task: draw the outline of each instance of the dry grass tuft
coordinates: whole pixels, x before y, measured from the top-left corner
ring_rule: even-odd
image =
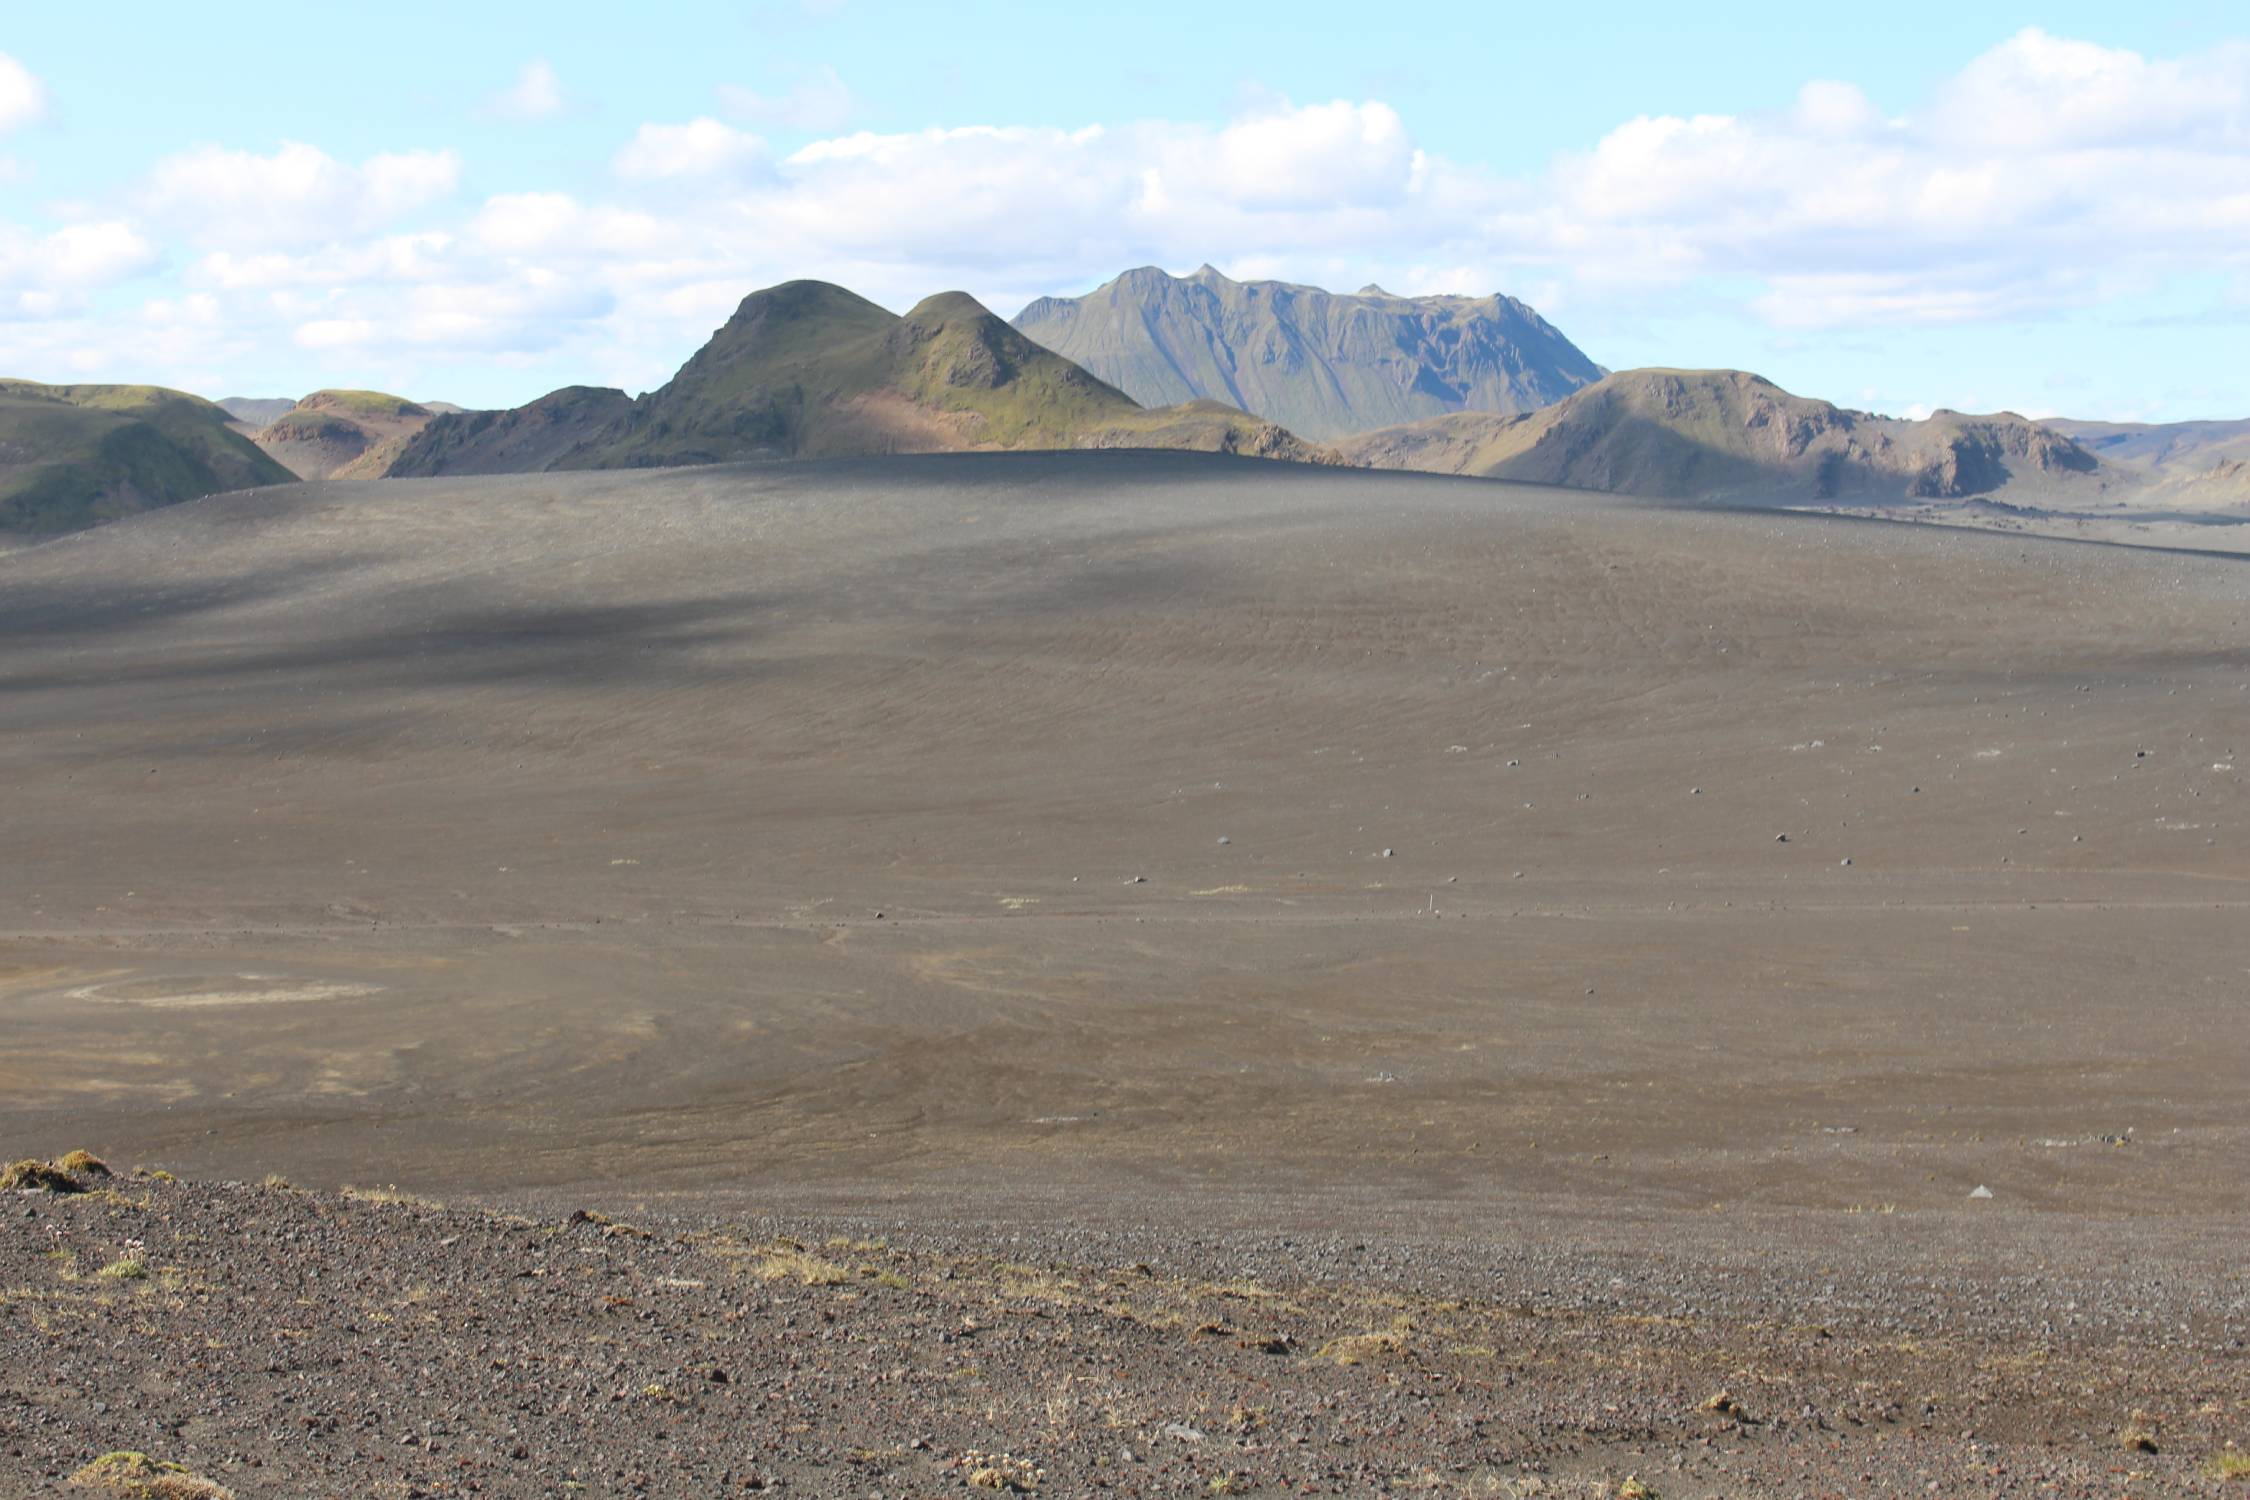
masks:
[[[1006,1455],[989,1455],[972,1450],[962,1455],[958,1462],[960,1467],[968,1470],[967,1483],[974,1488],[1010,1493],[1025,1493],[1036,1490],[1044,1472],[1028,1460]]]
[[[233,1492],[213,1481],[197,1476],[179,1464],[152,1459],[144,1453],[121,1451],[103,1455],[74,1473],[68,1482],[74,1486],[106,1490],[140,1500],[234,1500]]]
[[[62,1194],[84,1192],[84,1184],[68,1172],[53,1164],[32,1159],[23,1159],[0,1169],[0,1190],[31,1190]]]
[[[2250,1480],[2250,1454],[2230,1447],[2212,1455],[2205,1467],[2212,1478],[2222,1481],[2237,1481]]]
[[[1408,1340],[1403,1330],[1393,1330],[1338,1337],[1325,1344],[1317,1353],[1318,1358],[1346,1366],[1354,1366],[1403,1358],[1408,1350]]]
[[[400,1190],[395,1185],[365,1188],[347,1184],[340,1189],[340,1195],[345,1198],[368,1203],[414,1207],[431,1210],[439,1210],[445,1206],[439,1201]]]
[[[805,1286],[828,1286],[845,1284],[856,1278],[847,1267],[811,1254],[793,1241],[776,1241],[762,1252],[753,1273],[762,1281],[794,1280]]]
[[[77,1176],[107,1178],[114,1175],[108,1164],[88,1151],[80,1149],[68,1152],[53,1164],[61,1170]]]
[[[1657,1500],[1657,1492],[1651,1487],[1634,1476],[1628,1476],[1621,1484],[1617,1492],[1618,1500]]]
[[[97,1275],[102,1278],[114,1280],[145,1280],[150,1273],[144,1259],[137,1255],[126,1255],[102,1267]]]

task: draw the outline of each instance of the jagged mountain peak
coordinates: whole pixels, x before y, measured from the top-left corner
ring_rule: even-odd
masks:
[[[1151,267],[1135,267],[1081,298],[1039,298],[1018,314],[1013,326],[1149,406],[1215,398],[1310,436],[1331,437],[1458,410],[1518,413],[1549,404],[1600,377],[1602,371],[1526,305],[1504,295],[1405,298],[1374,287],[1353,295],[1278,280],[1234,281],[1207,264],[1185,278]]]

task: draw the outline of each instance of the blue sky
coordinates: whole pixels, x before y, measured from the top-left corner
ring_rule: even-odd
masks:
[[[1895,412],[1942,406],[2163,419],[2250,413],[2250,31],[2239,3],[1829,6],[1723,23],[1679,5],[1418,5],[1381,27],[1362,5],[919,6],[836,0],[640,6],[393,3],[378,23],[329,30],[136,3],[98,27],[58,6],[9,16],[0,49],[0,372],[52,380],[158,380],[214,394],[293,394],[324,384],[376,385],[424,398],[508,405],[563,383],[658,384],[751,288],[800,275],[840,280],[894,307],[957,286],[1009,314],[1031,295],[1080,292],[1133,263],[1418,292],[1506,290],[1527,298],[1603,363],[1746,366],[1805,393]]]

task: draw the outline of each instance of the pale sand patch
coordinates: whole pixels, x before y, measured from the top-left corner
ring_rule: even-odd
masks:
[[[304,980],[272,975],[240,974],[195,978],[154,977],[89,984],[66,991],[64,998],[92,1003],[130,1005],[161,1009],[197,1008],[325,1001],[360,998],[382,992],[383,986],[358,983]]]

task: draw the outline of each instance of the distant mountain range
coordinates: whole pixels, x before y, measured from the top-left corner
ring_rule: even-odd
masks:
[[[964,293],[940,293],[899,316],[835,284],[798,280],[751,294],[668,383],[637,398],[615,389],[573,385],[505,411],[471,411],[369,391],[321,390],[301,399],[231,398],[221,405],[159,387],[0,384],[0,533],[49,534],[226,489],[312,478],[409,477],[1006,449],[1156,447],[1483,477],[1683,500],[1961,513],[1984,501],[2019,510],[2250,519],[2250,420],[2146,425],[1939,413],[1918,422],[1841,408],[1737,370],[1601,370],[1531,309],[1505,296],[1397,298],[1373,286],[1349,297],[1280,282],[1235,283],[1208,267],[1185,279],[1144,267],[1082,298],[1038,300],[1009,325]]]
[[[524,467],[576,469],[702,464],[752,459],[1029,448],[1167,447],[1301,460],[1334,459],[1271,423],[1208,402],[1154,411],[1021,335],[965,293],[940,293],[899,316],[837,285],[801,280],[752,294],[667,385],[634,401],[615,391],[572,387],[508,413],[463,413],[431,422],[406,443],[387,471],[400,478]]]
[[[295,397],[261,398],[227,397],[215,402],[228,416],[235,427],[246,436],[251,436],[297,405]]]
[[[1358,435],[1339,445],[1347,459],[1364,466],[1469,475],[1656,497],[1788,503],[1850,501],[1955,500],[2000,494],[2095,501],[2132,483],[2059,431],[2012,414],[1975,418],[1946,410],[1920,421],[1883,417],[1793,395],[1746,372],[1648,369],[1615,373],[1546,409],[1514,418],[1467,412]]]
[[[1600,378],[1604,371],[1529,306],[1504,295],[1399,297],[1372,285],[1350,296],[1278,281],[1235,282],[1207,265],[1182,279],[1150,266],[1130,271],[1081,298],[1039,298],[1012,320],[1019,331],[1149,406],[1203,399],[1222,401],[1320,441],[1463,410],[1515,415],[1548,406]]]
[[[22,380],[0,380],[0,533],[49,534],[75,529],[218,492],[287,482],[294,476],[234,429],[224,409],[198,396],[154,386],[83,385],[51,386]]]
[[[2125,467],[2184,476],[2250,461],[2250,421],[2194,421],[2170,424],[2134,424],[2050,418],[2044,425],[2069,437],[2104,460]]]

